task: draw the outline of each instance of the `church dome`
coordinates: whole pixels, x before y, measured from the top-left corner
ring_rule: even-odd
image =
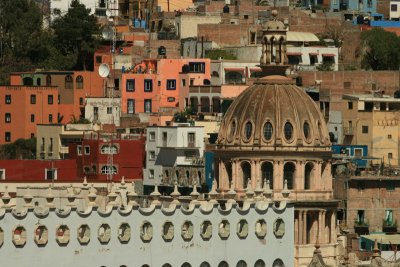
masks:
[[[323,117],[317,105],[307,94],[293,83],[292,79],[283,76],[273,75],[259,79],[251,86],[241,93],[231,105],[227,111],[221,124],[217,142],[218,145],[225,145],[227,149],[237,146],[246,147],[254,147],[251,149],[265,149],[281,147],[303,147],[330,146],[329,136],[327,127]]]

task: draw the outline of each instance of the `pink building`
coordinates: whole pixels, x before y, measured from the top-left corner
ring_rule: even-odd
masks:
[[[170,110],[182,110],[188,105],[189,85],[201,85],[210,84],[210,59],[165,59],[145,60],[141,63],[135,66],[132,73],[126,73],[122,75],[122,88],[121,92],[122,104],[122,114],[146,113],[163,112]]]

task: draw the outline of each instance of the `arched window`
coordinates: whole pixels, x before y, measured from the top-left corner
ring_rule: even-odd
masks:
[[[308,122],[304,122],[303,126],[303,130],[304,136],[307,140],[308,138],[309,140],[310,136],[311,131],[310,126]]]
[[[67,75],[66,77],[65,75],[65,89],[73,89],[73,79],[71,75]]]
[[[243,82],[243,75],[241,73],[234,71],[227,71],[225,75],[225,83],[230,84],[242,84]]]
[[[285,266],[282,260],[278,258],[279,259],[276,259],[273,263],[273,267],[285,267]]]
[[[219,267],[229,267],[229,264],[225,261],[223,261],[219,263],[218,266]]]
[[[37,78],[36,80],[36,84],[37,86],[41,86],[41,78]]]
[[[247,263],[243,260],[240,260],[236,265],[236,267],[247,267]]]
[[[114,145],[103,145],[101,148],[101,153],[104,154],[117,154],[118,152],[118,148]]]
[[[288,189],[293,189],[293,178],[295,169],[295,165],[293,163],[289,162],[284,165],[284,181],[285,179],[287,181],[287,185]]]
[[[256,261],[254,265],[254,267],[265,267],[266,265],[264,261],[260,259]]]
[[[23,85],[28,86],[33,86],[33,79],[30,77],[24,77],[23,80]]]
[[[248,179],[249,181],[251,178],[251,166],[249,162],[243,162],[241,165],[242,171],[243,187],[241,188],[247,188]]]
[[[52,84],[52,79],[50,75],[47,75],[46,78],[46,86],[51,86]]]
[[[313,163],[310,162],[305,165],[304,183],[304,189],[306,190],[311,189],[311,184],[313,171],[314,167]]]
[[[187,262],[186,262],[182,264],[181,267],[191,267],[191,265]]]
[[[268,182],[269,180],[270,188],[273,189],[273,164],[270,162],[264,162],[262,165],[262,177],[263,181],[265,178]]]
[[[104,174],[117,174],[117,168],[114,166],[112,166],[106,165],[101,168],[101,173]]]
[[[76,78],[76,89],[83,89],[84,81],[83,77],[80,75],[79,74]]]

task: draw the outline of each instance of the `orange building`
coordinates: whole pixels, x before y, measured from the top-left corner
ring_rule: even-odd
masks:
[[[33,87],[27,86],[0,86],[0,100],[2,104],[0,106],[0,119],[2,122],[0,129],[0,144],[12,142],[20,138],[28,139],[36,135],[36,125],[38,124],[57,123],[59,110],[59,105],[57,100],[58,92],[57,87],[43,86],[37,86]]]
[[[199,85],[210,84],[210,59],[158,59],[156,60],[145,60],[134,67],[131,73],[126,73],[122,74],[122,86],[121,90],[122,110],[122,114],[148,113],[161,112],[175,108],[181,110],[188,105],[189,85]]]
[[[59,117],[55,119],[54,123],[68,123],[74,118],[78,119],[84,116],[84,109],[85,97],[89,96],[94,97],[102,97],[105,92],[103,84],[104,80],[99,76],[97,72],[81,71],[37,71],[35,72],[29,72],[15,73],[11,74],[10,80],[12,86],[16,85],[21,86],[54,86],[58,88],[55,100],[58,104],[58,109]]]
[[[20,138],[30,138],[36,135],[36,124],[66,123],[84,116],[85,97],[102,97],[104,94],[104,79],[99,76],[97,72],[81,71],[37,71],[35,72],[28,72],[12,73],[10,78],[11,86],[0,86],[0,97],[4,104],[0,106],[0,117],[5,125],[0,127],[0,144],[12,142]]]

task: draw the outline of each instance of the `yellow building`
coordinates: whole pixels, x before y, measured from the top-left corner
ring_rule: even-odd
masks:
[[[381,159],[387,164],[394,165],[400,165],[399,158],[399,139],[400,99],[378,93],[373,94],[343,95],[342,107],[343,113],[343,144],[355,144],[368,146],[368,156],[380,158],[373,163],[380,163]]]

